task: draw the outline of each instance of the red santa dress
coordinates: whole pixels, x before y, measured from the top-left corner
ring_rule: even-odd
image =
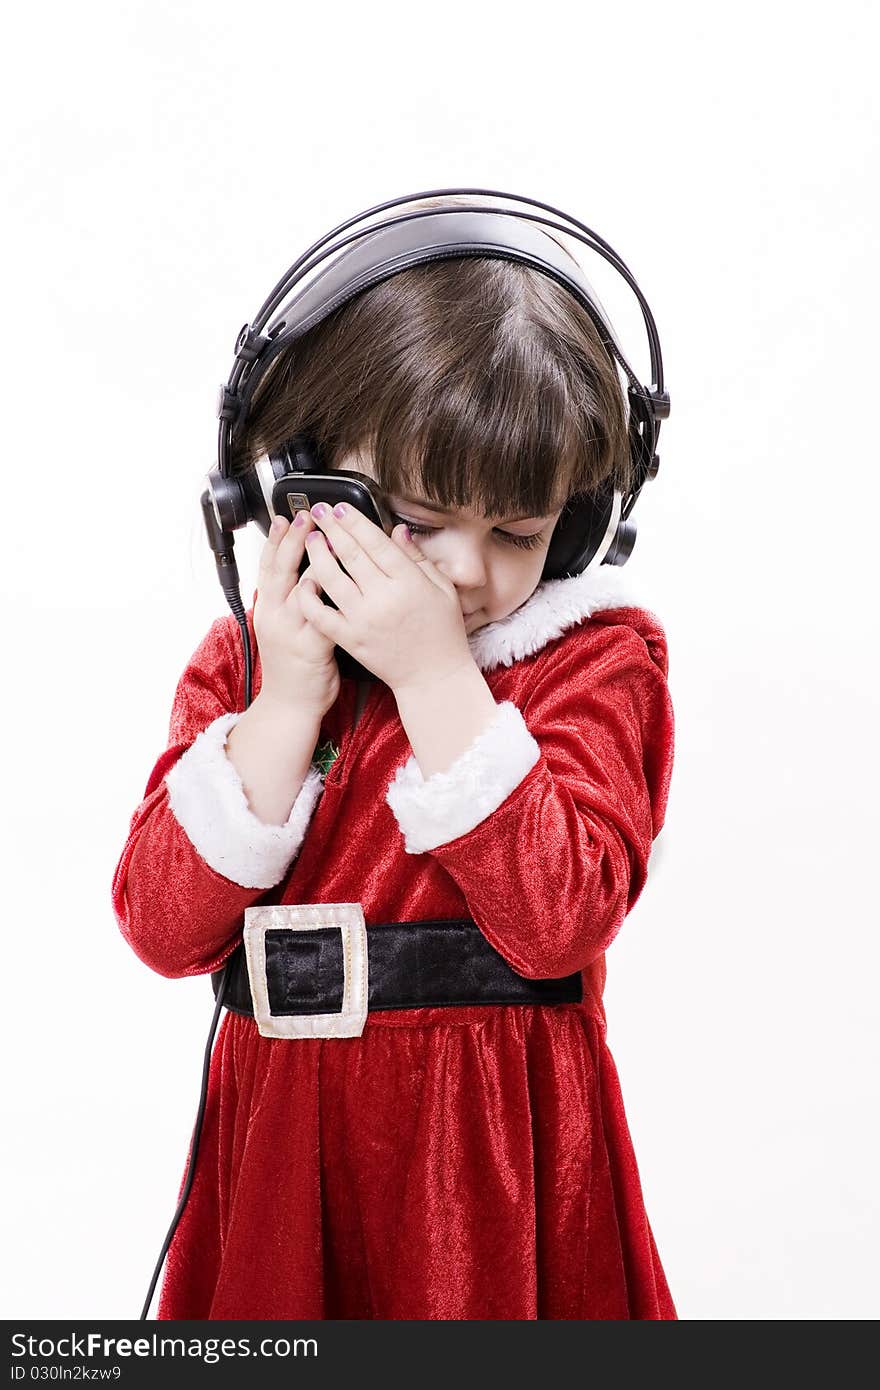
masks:
[[[143,963],[169,979],[214,972],[241,941],[244,909],[258,903],[360,902],[367,924],[470,917],[516,972],[532,979],[582,972],[583,1002],[410,1008],[371,1012],[359,1037],[262,1037],[254,1019],[225,1010],[214,1047],[195,1180],[167,1257],[157,1316],[163,1319],[674,1319],[677,1315],[649,1225],[614,1061],[607,1047],[603,994],[606,951],[645,884],[651,847],[664,822],[673,757],[673,720],[665,634],[657,617],[633,600],[624,571],[606,565],[576,577],[544,582],[516,612],[471,634],[470,649],[499,706],[496,718],[447,771],[422,779],[388,687],[376,681],[352,730],[356,683],[346,678],[320,729],[340,750],[326,774],[314,761],[285,825],[267,825],[254,816],[224,744],[244,705],[244,667],[239,628],[231,614],[214,622],[183,671],[173,702],[168,744],[152,771],[113,877],[112,906],[123,935]],[[260,688],[260,666],[250,609],[255,695]],[[206,1024],[214,1001],[206,979]]]

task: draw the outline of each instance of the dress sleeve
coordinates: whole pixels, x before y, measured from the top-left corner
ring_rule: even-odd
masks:
[[[653,840],[664,823],[673,758],[674,716],[668,688],[665,637],[655,635],[653,652],[634,628],[620,623],[582,627],[546,650],[517,702],[502,702],[494,719],[451,767],[424,780],[413,756],[398,770],[385,795],[412,854],[430,853],[455,880],[483,934],[517,972],[528,978],[555,978],[583,969],[606,950],[643,889]]]
[[[127,839],[111,883],[113,910],[122,933],[140,959],[158,973],[173,979],[216,970],[240,941],[243,911],[285,875],[300,847],[324,783],[319,767],[311,765],[285,825],[264,824],[250,809],[239,775],[224,750],[228,733],[244,711],[236,709],[243,686],[243,657],[236,658],[237,624],[229,618],[216,620],[190,659],[178,683],[171,710],[168,745],[153,767],[141,802],[131,817]]]

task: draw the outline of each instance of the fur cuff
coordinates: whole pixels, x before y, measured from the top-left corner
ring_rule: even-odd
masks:
[[[470,831],[501,805],[522,780],[540,756],[539,745],[529,731],[520,710],[512,702],[506,701],[498,705],[498,712],[489,725],[445,771],[435,773],[425,781],[413,754],[397,771],[386,792],[386,798],[405,837],[405,852],[415,854],[433,849]]]
[[[217,872],[242,887],[265,889],[275,886],[284,875],[300,847],[324,783],[319,768],[311,766],[285,825],[273,825],[262,822],[250,809],[239,774],[224,751],[228,733],[241,716],[241,711],[220,715],[200,733],[164,778],[173,814],[204,861]]]

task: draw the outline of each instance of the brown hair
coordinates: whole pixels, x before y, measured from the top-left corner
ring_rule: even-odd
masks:
[[[588,314],[562,285],[525,265],[489,257],[458,257],[412,267],[357,295],[279,353],[257,387],[243,432],[233,443],[232,472],[239,472],[298,432],[310,435],[324,467],[332,468],[352,451],[370,448],[380,488],[387,493],[419,495],[442,508],[470,507],[485,516],[546,515],[576,493],[590,492],[609,479],[625,493],[631,482],[626,403],[619,377]],[[401,211],[476,199],[432,198],[391,211]]]

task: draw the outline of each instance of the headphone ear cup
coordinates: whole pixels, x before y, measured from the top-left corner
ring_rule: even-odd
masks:
[[[541,577],[542,581],[577,575],[585,570],[595,557],[607,536],[614,511],[616,494],[611,485],[604,485],[593,494],[577,494],[569,498],[562,510],[551,539]]]
[[[268,536],[272,515],[271,509],[274,486],[282,478],[295,471],[312,472],[320,471],[317,446],[308,435],[295,435],[261,456],[247,472],[239,479],[246,498],[247,520],[255,522],[264,536]]]
[[[285,463],[287,471],[318,472],[321,467],[321,459],[317,445],[313,437],[305,433],[301,433],[294,436],[283,445],[280,451]]]

